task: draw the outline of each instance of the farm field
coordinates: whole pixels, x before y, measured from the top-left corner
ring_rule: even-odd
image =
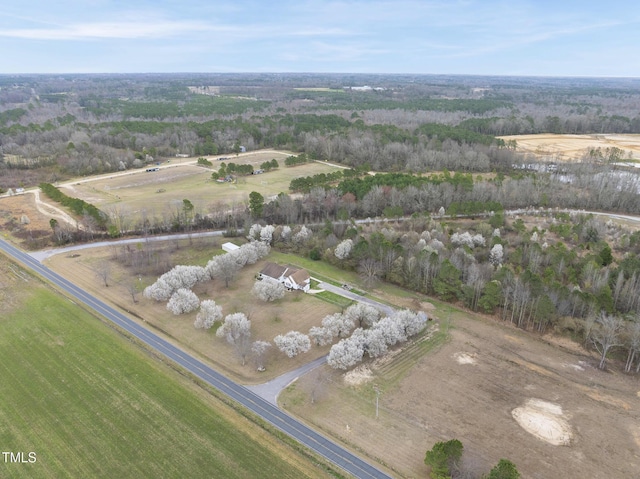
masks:
[[[577,345],[548,337],[541,338],[486,318],[446,307],[434,311],[449,336],[444,342],[442,333],[434,333],[432,339],[417,342],[394,357],[359,368],[346,375],[328,369],[316,371],[301,378],[280,395],[280,402],[287,410],[384,463],[403,477],[426,477],[428,470],[423,461],[426,452],[436,442],[457,438],[464,444],[463,463],[478,474],[487,472],[503,457],[516,464],[523,478],[546,479],[553,477],[585,477],[600,479],[635,477],[640,469],[640,388],[636,381],[619,373],[595,369],[597,361]],[[380,389],[379,420],[375,418],[375,385]]]
[[[193,325],[197,312],[176,316],[166,310],[166,303],[153,301],[138,294],[136,304],[127,290],[127,286],[132,280],[140,283],[139,291],[157,279],[156,275],[131,278],[127,270],[112,261],[114,250],[110,248],[97,248],[68,255],[57,255],[47,260],[45,264],[93,294],[130,313],[134,317],[167,335],[172,341],[194,352],[200,357],[214,363],[216,368],[235,380],[246,383],[261,383],[328,353],[329,347],[314,347],[307,353],[292,359],[288,358],[273,346],[268,357],[265,372],[259,372],[250,360],[244,367],[231,346],[222,339],[215,336],[215,327],[207,331],[195,329]],[[250,293],[257,274],[263,267],[266,261],[278,261],[270,257],[242,269],[235,280],[226,288],[223,281],[216,280],[197,285],[193,290],[201,300],[212,299],[222,306],[224,315],[236,312],[244,312],[251,321],[252,341],[263,340],[271,342],[276,335],[295,330],[307,333],[310,327],[319,325],[324,316],[340,311],[340,307],[310,295],[299,292],[287,292],[284,299],[265,304]],[[204,264],[215,254],[223,253],[219,246],[220,239],[203,239],[197,248],[183,244],[179,250],[172,253],[179,264]],[[109,286],[105,288],[100,278],[96,274],[96,269],[106,261],[110,263]],[[165,246],[174,249],[174,243]]]
[[[573,161],[587,155],[590,149],[600,148],[603,152],[608,148],[616,147],[623,150],[623,159],[640,159],[640,135],[605,134],[583,135],[553,134],[534,134],[532,135],[516,135],[499,137],[505,141],[515,140],[517,144],[517,151],[523,153],[530,153],[541,159],[552,161]]]
[[[206,168],[187,162],[176,164],[163,165],[159,171],[147,172],[143,169],[126,175],[100,176],[96,180],[66,183],[61,187],[67,195],[83,199],[106,212],[115,208],[133,213],[138,219],[143,210],[150,218],[168,212],[169,216],[182,208],[183,199],[189,199],[195,207],[195,213],[205,214],[209,212],[211,205],[219,203],[227,205],[247,202],[249,193],[254,190],[260,193],[267,199],[283,192],[287,193],[291,179],[336,171],[338,167],[324,163],[314,162],[292,167],[284,167],[284,160],[290,153],[269,151],[242,155],[238,157],[230,157],[224,163],[252,164],[256,170],[261,164],[274,158],[280,163],[280,168],[261,174],[238,177],[237,183],[217,183],[211,179],[211,172],[217,170],[220,163],[211,157],[213,168]]]
[[[0,324],[2,328],[0,339],[0,443],[3,451],[24,452],[26,461],[29,452],[35,453],[35,463],[13,463],[0,461],[0,478],[118,477],[164,478],[328,477],[323,471],[203,389],[136,346],[87,313],[4,259],[0,257]]]

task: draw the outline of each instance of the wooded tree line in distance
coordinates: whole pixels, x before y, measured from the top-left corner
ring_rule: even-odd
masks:
[[[519,157],[494,137],[498,135],[546,132],[569,133],[640,133],[640,117],[632,106],[638,94],[632,80],[529,79],[476,77],[329,75],[133,75],[126,77],[90,75],[62,76],[0,76],[0,167],[6,169],[1,188],[33,184],[66,176],[108,172],[140,166],[151,158],[185,153],[193,156],[232,153],[242,144],[249,151],[264,147],[286,148],[308,154],[314,159],[329,159],[356,167],[367,163],[371,169],[394,171],[425,171],[436,169],[471,171],[508,170]],[[219,97],[192,93],[187,86],[219,84]],[[357,86],[359,82],[378,88],[371,91],[355,91],[342,87]],[[328,87],[327,92],[309,87]]]

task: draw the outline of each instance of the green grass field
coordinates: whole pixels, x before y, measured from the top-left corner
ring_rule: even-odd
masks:
[[[0,458],[0,477],[5,478],[221,478],[277,478],[326,477],[322,470],[211,395],[124,338],[72,303],[31,279],[27,294],[23,294],[17,304],[3,310],[0,321],[0,451],[36,453],[36,463],[7,463]],[[10,293],[3,284],[3,293]]]
[[[107,212],[115,208],[126,212],[131,216],[139,215],[143,209],[150,216],[174,213],[181,210],[184,199],[189,199],[195,207],[197,213],[205,214],[209,212],[212,204],[221,203],[227,205],[237,202],[247,202],[250,191],[257,191],[267,199],[282,192],[289,193],[290,181],[296,178],[337,171],[339,168],[321,162],[313,162],[293,167],[284,167],[285,154],[272,152],[268,153],[264,152],[230,159],[225,163],[252,164],[257,170],[262,162],[275,158],[280,162],[280,168],[262,174],[237,177],[237,183],[217,183],[211,180],[211,173],[221,165],[214,160],[212,169],[190,165],[177,165],[155,172],[147,172],[142,169],[123,176],[103,177],[62,188],[65,194],[82,199]]]

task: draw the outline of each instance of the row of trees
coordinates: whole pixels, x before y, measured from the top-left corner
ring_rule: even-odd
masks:
[[[473,473],[475,471],[467,471],[462,463],[463,445],[458,439],[453,439],[448,441],[435,443],[432,449],[426,452],[424,461],[426,465],[430,467],[430,477],[433,479],[454,479],[466,477],[469,472]],[[489,473],[482,476],[483,479],[518,479],[521,477],[515,465],[510,461],[506,459],[500,459],[497,465],[491,469]]]
[[[69,208],[72,212],[78,216],[88,215],[95,223],[98,228],[104,229],[108,222],[108,218],[106,214],[93,205],[81,199],[68,196],[62,192],[56,187],[49,183],[41,183],[39,186],[43,193],[53,200]]]

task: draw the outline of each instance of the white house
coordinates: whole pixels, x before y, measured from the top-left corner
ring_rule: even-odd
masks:
[[[259,275],[260,279],[263,279],[277,281],[284,284],[289,290],[300,290],[306,292],[310,289],[310,276],[306,270],[297,268],[278,265],[269,261],[261,271]]]
[[[303,269],[299,269],[285,277],[284,282],[285,287],[294,290],[301,290],[306,293],[310,288],[310,276],[308,272]]]

